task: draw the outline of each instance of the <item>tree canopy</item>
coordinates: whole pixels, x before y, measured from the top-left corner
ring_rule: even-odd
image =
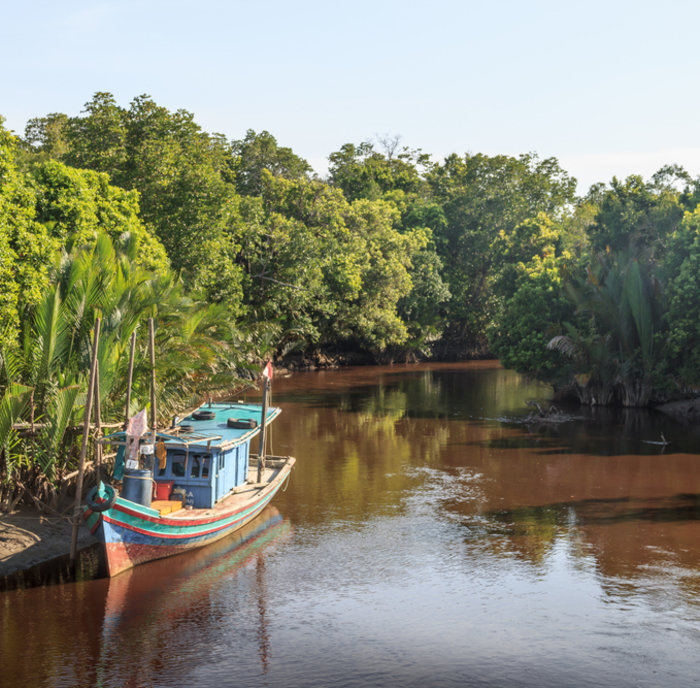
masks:
[[[329,156],[328,178],[320,179],[305,160],[267,131],[248,129],[238,141],[203,131],[186,109],[171,112],[143,94],[122,108],[110,93],[96,93],[79,115],[52,113],[29,121],[22,141],[0,129],[0,278],[6,342],[17,336],[22,311],[38,303],[55,256],[105,233],[115,243],[126,233],[140,244],[139,267],[164,275],[173,269],[190,295],[221,308],[227,321],[285,357],[293,351],[304,359],[351,355],[352,360],[398,360],[418,355],[439,358],[498,355],[504,364],[560,386],[572,385],[583,400],[639,404],[686,388],[700,377],[700,361],[690,350],[697,335],[700,183],[675,164],[665,166],[649,180],[636,176],[594,185],[584,197],[576,197],[576,182],[553,158],[455,153],[438,162],[422,151],[402,146],[398,137],[344,144]]]

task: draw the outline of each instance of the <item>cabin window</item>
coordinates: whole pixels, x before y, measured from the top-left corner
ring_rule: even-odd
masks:
[[[190,476],[194,478],[199,478],[200,471],[201,465],[201,457],[195,454],[192,458],[190,473]]]
[[[166,468],[164,466],[163,468],[159,468],[158,472],[158,476],[160,477],[164,476],[166,472]]]
[[[202,470],[201,477],[205,479],[209,477],[210,471],[210,458],[208,457],[204,457],[203,459],[202,466]]]
[[[171,467],[171,473],[173,477],[185,477],[185,458],[184,454],[182,455],[175,455],[172,460]]]

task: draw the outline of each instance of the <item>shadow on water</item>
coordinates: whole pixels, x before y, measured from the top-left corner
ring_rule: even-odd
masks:
[[[522,428],[522,434],[488,440],[488,446],[495,448],[512,449],[528,449],[543,455],[576,454],[585,454],[598,456],[637,455],[661,455],[671,452],[697,453],[700,448],[700,434],[694,429],[672,418],[648,409],[571,408],[567,411],[577,416],[563,422],[549,422],[536,419],[509,419],[500,421],[507,427]]]
[[[78,551],[75,566],[72,565],[68,554],[53,558],[47,561],[39,563],[27,569],[19,571],[0,577],[0,592],[25,589],[40,586],[56,585],[66,583],[91,580],[103,577],[107,575],[106,563],[101,545],[97,542]]]
[[[560,525],[572,525],[572,512],[577,525],[610,525],[623,522],[640,521],[675,523],[700,521],[700,494],[679,494],[675,496],[639,499],[630,497],[574,500],[538,506],[525,506],[514,509],[496,510],[484,513],[483,517],[491,519],[495,522],[521,528],[522,524],[543,523],[556,523]]]

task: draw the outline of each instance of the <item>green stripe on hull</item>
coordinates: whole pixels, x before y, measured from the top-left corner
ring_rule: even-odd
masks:
[[[168,524],[143,520],[133,515],[114,509],[109,510],[106,514],[115,522],[126,527],[132,526],[159,536],[171,536],[175,535],[194,536],[211,530],[223,528],[230,524],[245,518],[247,514],[257,509],[262,502],[269,501],[276,491],[275,489],[263,500],[254,503],[249,507],[228,517],[202,524],[197,524],[177,526]],[[117,500],[127,507],[131,509],[131,502],[123,503],[127,500]]]
[[[160,537],[192,537],[215,530],[224,529],[228,526],[237,522],[243,520],[269,502],[277,492],[283,481],[283,477],[279,477],[273,488],[247,507],[231,514],[227,517],[216,520],[207,519],[207,523],[197,523],[186,525],[177,525],[170,523],[165,523],[161,520],[154,522],[140,518],[140,514],[160,518],[157,511],[118,497],[117,504],[137,513],[133,515],[114,508],[103,513],[116,525],[135,528]],[[93,513],[87,518],[88,525],[92,528],[95,523],[99,522],[99,515]]]

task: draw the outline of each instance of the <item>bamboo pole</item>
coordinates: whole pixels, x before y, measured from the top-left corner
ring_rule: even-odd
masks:
[[[80,524],[83,478],[85,461],[89,436],[89,430],[94,391],[94,384],[96,375],[97,359],[100,329],[100,317],[95,319],[92,358],[88,390],[84,415],[84,427],[82,439],[75,498],[70,555],[70,561],[73,565],[76,557],[79,522]]]
[[[132,334],[130,342],[130,356],[128,374],[127,388],[125,410],[125,415],[124,430],[127,431],[130,415],[130,409],[132,386],[135,352],[136,334],[135,330]]]
[[[257,474],[257,482],[260,483],[262,479],[262,473],[265,467],[265,437],[266,421],[268,402],[268,398],[271,385],[270,379],[266,376],[264,378],[263,393],[260,435]]]
[[[155,451],[157,424],[156,401],[156,382],[155,359],[155,347],[154,324],[152,316],[149,320],[149,339],[150,353],[151,375],[151,388],[150,392],[151,398],[151,418],[152,438],[151,442],[154,452],[151,456],[151,469],[155,474]]]

